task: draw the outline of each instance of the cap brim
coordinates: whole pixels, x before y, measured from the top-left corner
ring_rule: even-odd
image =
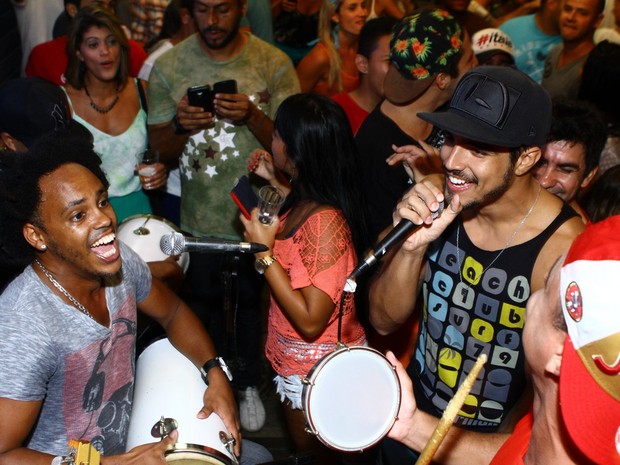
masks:
[[[448,132],[465,138],[469,140],[503,148],[517,148],[524,144],[507,139],[505,134],[490,125],[472,117],[472,116],[454,109],[448,109],[447,111],[437,112],[423,112],[417,113],[417,116],[426,121],[431,123],[435,126]]]
[[[620,433],[620,403],[599,386],[586,368],[574,347],[571,338],[567,336],[563,350],[559,385],[561,414],[570,437],[572,441],[580,451],[595,463],[620,464],[620,453],[618,440]]]
[[[499,54],[503,54],[510,63],[514,65],[515,61],[514,56],[504,50],[498,49],[493,49],[495,50],[490,50],[476,54],[476,57],[479,63],[484,63],[488,60],[494,56]]]
[[[403,76],[394,65],[391,65],[384,79],[384,94],[386,99],[395,104],[400,105],[411,102],[417,98],[427,90],[434,81],[435,76],[430,76],[424,79],[419,80],[415,79],[408,79]]]

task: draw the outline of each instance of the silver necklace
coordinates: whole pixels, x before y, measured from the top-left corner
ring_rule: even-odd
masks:
[[[515,229],[504,246],[494,258],[482,271],[479,278],[482,278],[483,274],[493,265],[502,254],[509,246],[525,223],[528,218],[533,211],[539,199],[541,191],[541,187],[539,184],[537,195],[534,201],[524,217]],[[457,225],[456,244],[456,248],[457,262],[459,266],[459,280],[462,284],[462,274],[461,270],[462,264],[459,252],[460,248],[459,244],[461,224]]]
[[[41,262],[35,257],[35,261],[49,281],[65,296],[71,301],[75,307],[83,313],[90,318],[94,320],[93,316],[91,314],[88,309],[78,301],[58,282]]]

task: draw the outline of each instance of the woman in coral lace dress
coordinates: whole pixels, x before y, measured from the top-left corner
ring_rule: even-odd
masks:
[[[246,239],[267,245],[269,250],[255,255],[271,291],[266,355],[276,373],[276,389],[283,401],[288,427],[298,451],[312,451],[322,464],[332,463],[334,453],[304,431],[305,421],[301,403],[302,381],[318,360],[335,349],[341,296],[345,282],[357,263],[357,257],[366,247],[366,232],[356,174],[355,147],[347,117],[339,106],[327,98],[314,94],[296,94],[282,102],[275,117],[272,147],[273,157],[264,151],[254,151],[249,162],[250,170],[289,192],[279,218],[271,226],[260,223],[255,208],[250,221],[242,217],[246,232]],[[365,332],[357,317],[353,294],[348,294],[343,305],[342,342],[351,346],[366,344]]]

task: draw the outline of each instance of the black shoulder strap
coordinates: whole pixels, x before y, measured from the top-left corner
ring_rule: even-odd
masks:
[[[574,217],[578,216],[578,213],[568,204],[564,203],[560,212],[553,221],[537,238],[541,239],[541,244],[545,244],[546,242],[560,226],[566,222]]]

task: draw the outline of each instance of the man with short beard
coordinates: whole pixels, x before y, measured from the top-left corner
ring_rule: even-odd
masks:
[[[241,240],[243,230],[238,219],[239,210],[228,195],[236,179],[246,172],[247,155],[255,148],[271,146],[273,126],[272,119],[280,103],[288,96],[299,92],[299,83],[290,59],[282,52],[251,34],[239,30],[240,22],[246,11],[246,0],[185,0],[181,3],[192,13],[197,32],[164,54],[155,62],[149,81],[149,136],[152,148],[159,150],[161,159],[173,165],[178,163],[181,177],[181,228],[196,236],[207,236]],[[262,327],[259,296],[263,281],[253,268],[254,262],[252,255],[221,254],[192,254],[188,275],[195,300],[192,306],[208,322],[211,334],[222,337],[226,334],[225,303],[234,314],[229,321],[234,321],[233,348],[233,370],[239,391],[241,423],[246,430],[257,431],[265,422],[265,412],[256,388],[260,366]],[[232,79],[237,81],[237,92],[215,94],[213,110],[208,111],[198,106],[190,106],[187,95],[187,88]],[[227,340],[215,340],[221,352],[226,353]]]
[[[164,451],[179,440],[178,432],[126,452],[133,399],[138,309],[162,326],[171,343],[193,363],[197,374],[201,366],[205,385],[200,408],[194,413],[204,420],[213,413],[219,416],[236,441],[235,454],[241,453],[237,405],[223,365],[212,364],[218,355],[207,332],[187,305],[151,273],[136,253],[118,240],[116,215],[108,199],[108,182],[101,168],[101,161],[89,140],[62,129],[40,138],[27,152],[0,152],[0,268],[20,273],[0,295],[0,373],[0,463],[43,465],[66,463],[70,439],[89,441],[103,456],[101,463],[124,465],[132,464],[165,465]],[[180,393],[169,392],[171,398]]]
[[[589,54],[594,47],[594,34],[603,19],[605,0],[562,0],[559,22],[560,33],[563,42],[552,49],[546,59],[541,84],[550,94],[552,98],[560,97],[577,98],[581,81],[582,68]]]
[[[420,328],[408,372],[413,381],[416,403],[431,425],[436,425],[446,406],[480,354],[485,353],[489,360],[454,422],[462,428],[487,433],[510,430],[514,416],[524,413],[518,408],[523,401],[526,382],[522,338],[526,302],[531,294],[542,287],[545,274],[559,254],[565,251],[583,226],[573,210],[540,186],[530,172],[538,160],[549,129],[551,114],[551,99],[541,87],[520,71],[506,67],[477,67],[464,75],[457,87],[447,110],[418,115],[450,134],[439,152],[445,175],[445,187],[423,180],[415,185],[398,204],[394,214],[394,225],[404,219],[421,226],[398,248],[388,255],[370,290],[370,321],[380,334],[388,334],[398,328],[421,304]],[[486,451],[475,449],[465,462],[483,464],[487,454],[477,463],[476,454]],[[449,458],[451,449],[447,447],[440,452],[439,462]],[[446,205],[438,218],[431,217],[443,201]]]

